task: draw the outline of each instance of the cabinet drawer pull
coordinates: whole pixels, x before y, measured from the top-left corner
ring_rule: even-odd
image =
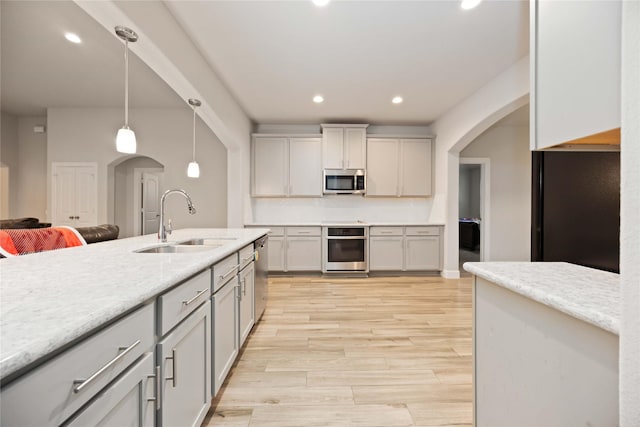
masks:
[[[74,380],[72,384],[78,384],[73,390],[74,393],[78,393],[89,384],[119,361],[142,341],[138,340],[132,344],[128,347],[119,347],[119,350],[124,350],[110,361],[88,378],[84,380]]]
[[[190,304],[196,300],[210,289],[207,288],[200,291],[194,297],[187,301],[182,301],[182,304],[186,306],[190,305]]]
[[[242,259],[241,263],[244,264],[246,262],[250,261],[254,259],[254,255],[252,252],[252,255],[246,258]]]
[[[156,402],[155,407],[156,405],[156,410],[160,410],[161,408],[161,403],[160,394],[161,390],[160,383],[160,366],[156,364],[155,369],[155,375],[149,375],[148,378],[154,378],[155,384],[155,397],[153,397],[147,398],[147,401],[152,401]]]
[[[380,233],[385,234],[392,234],[392,231],[383,231]]]
[[[167,377],[166,379],[167,381],[171,380],[174,389],[177,385],[177,378],[176,363],[176,359],[177,353],[175,348],[171,350],[173,351],[171,356],[166,358],[168,360],[172,360],[172,377]]]
[[[223,281],[225,280],[231,275],[236,273],[239,266],[237,265],[236,265],[225,274],[224,275],[220,275],[220,279]]]

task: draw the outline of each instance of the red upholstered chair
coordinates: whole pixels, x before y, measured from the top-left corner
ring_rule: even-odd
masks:
[[[70,247],[86,245],[87,244],[83,237],[73,228],[64,226],[54,227],[30,229],[8,229],[0,230],[0,254],[6,257],[10,257]]]

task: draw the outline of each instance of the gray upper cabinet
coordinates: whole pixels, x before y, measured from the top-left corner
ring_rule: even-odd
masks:
[[[531,149],[536,150],[588,137],[595,143],[608,144],[619,137],[620,118],[621,50],[621,1],[581,1],[534,0],[530,1],[531,39]]]
[[[320,137],[293,136],[279,135],[275,136],[267,135],[254,135],[252,143],[252,196],[257,197],[322,197],[322,141]]]
[[[430,139],[422,138],[405,139],[387,138],[369,138],[367,142],[367,196],[394,197],[428,197],[432,195],[432,144]]]
[[[364,124],[356,125],[332,124],[322,124],[322,149],[323,167],[330,169],[365,169],[366,165],[366,129],[368,125]]]

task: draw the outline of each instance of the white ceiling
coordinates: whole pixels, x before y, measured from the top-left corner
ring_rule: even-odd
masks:
[[[437,1],[359,1],[335,0],[325,8],[317,8],[308,0],[270,1],[170,1],[164,2],[253,121],[260,123],[281,123],[362,122],[380,124],[428,124],[528,53],[528,1],[486,0],[472,11],[462,11],[457,0]],[[47,106],[123,106],[123,42],[97,24],[74,4],[66,1],[27,2],[2,0],[2,77],[2,109],[16,114],[42,113]],[[131,107],[176,107],[183,102],[141,61],[131,54]],[[83,45],[71,45],[61,35],[66,29],[76,32],[84,39]],[[315,104],[310,100],[316,93],[325,96],[324,104]],[[394,106],[390,101],[396,94],[404,97],[404,103]]]
[[[1,44],[1,110],[16,115],[45,115],[47,107],[124,107],[124,42],[106,30],[71,1],[48,1],[0,0],[1,16],[0,40]],[[132,53],[129,57],[130,81],[130,107],[174,107],[182,105],[182,100],[151,70]],[[67,41],[63,36],[66,31],[74,32],[82,38],[82,44],[76,45]]]

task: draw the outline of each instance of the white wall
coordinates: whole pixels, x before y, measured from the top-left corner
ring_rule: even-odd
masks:
[[[19,177],[17,172],[19,168],[19,150],[18,121],[17,117],[6,113],[2,113],[1,118],[0,160],[4,168],[8,168],[8,186],[3,184],[3,188],[7,187],[9,195],[3,194],[0,200],[3,205],[0,210],[7,217],[2,219],[13,218],[17,217],[19,182]],[[4,169],[6,175],[7,169]]]
[[[458,255],[458,182],[459,152],[475,138],[503,117],[528,103],[529,85],[529,56],[527,55],[452,109],[436,120],[431,127],[437,136],[435,146],[435,193],[429,220],[434,223],[445,223],[444,238],[444,266],[442,275],[447,278],[459,278]]]
[[[3,195],[2,200],[6,197],[8,206],[1,206],[2,218],[35,217],[44,221],[46,217],[46,134],[34,134],[33,129],[34,125],[46,125],[46,117],[19,117],[2,112],[2,137],[0,145],[0,160],[4,166],[8,167],[9,175],[9,182],[8,195]]]
[[[201,178],[195,179],[186,177],[186,169],[192,155],[192,113],[186,105],[184,109],[130,109],[130,126],[136,133],[138,144],[138,155],[150,157],[165,166],[163,190],[170,188],[183,188],[191,195],[198,213],[194,215],[188,215],[184,200],[174,196],[167,199],[167,218],[173,218],[174,228],[197,227],[226,227],[227,199],[227,157],[225,148],[207,126],[197,119],[197,157],[201,170]],[[115,134],[122,125],[123,113],[121,109],[75,109],[53,108],[48,110],[48,149],[47,154],[48,170],[53,161],[76,162],[98,162],[98,223],[114,222],[114,181],[114,166],[132,156],[125,156],[115,151]]]
[[[640,261],[640,168],[640,94],[640,2],[636,1],[623,2],[622,53],[622,110],[621,183],[621,253],[620,266],[622,314],[620,342],[620,427],[636,427],[640,425],[640,317]]]
[[[459,184],[459,218],[480,218],[480,187],[481,167],[478,165],[460,165]]]
[[[490,159],[490,201],[489,248],[490,258],[484,261],[530,261],[531,205],[531,154],[529,150],[529,126],[501,126],[499,122],[479,136],[460,153],[460,158],[481,157]]]
[[[47,216],[46,211],[47,165],[46,161],[47,149],[47,133],[34,133],[34,126],[39,125],[46,126],[46,117],[19,117],[19,162],[18,175],[20,189],[18,193],[18,209],[17,216],[22,217],[35,217],[44,220]]]

